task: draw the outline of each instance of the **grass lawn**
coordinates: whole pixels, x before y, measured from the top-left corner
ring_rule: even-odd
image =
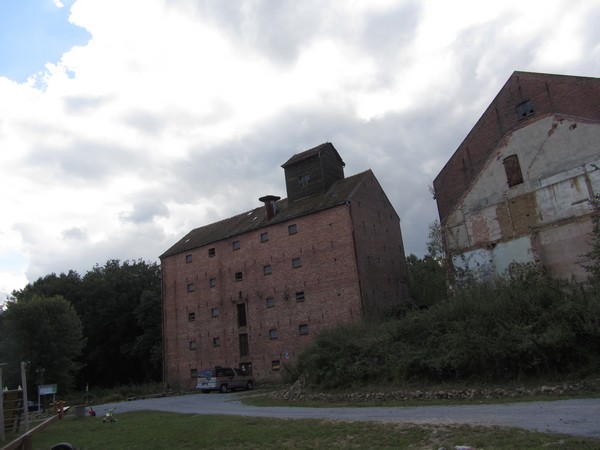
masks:
[[[46,450],[60,442],[68,442],[80,450],[105,449],[196,449],[207,448],[230,449],[270,449],[274,448],[315,449],[355,448],[398,449],[408,448],[419,449],[453,449],[455,445],[468,445],[475,448],[496,449],[551,449],[556,448],[579,449],[599,449],[600,442],[596,440],[496,427],[405,425],[317,420],[289,420],[209,415],[196,415],[156,412],[134,412],[115,415],[118,421],[114,423],[102,423],[102,416],[79,418],[68,416],[35,436],[34,449]]]

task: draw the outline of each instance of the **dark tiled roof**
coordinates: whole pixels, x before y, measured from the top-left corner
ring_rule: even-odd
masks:
[[[363,180],[373,175],[371,169],[338,181],[332,185],[328,191],[322,194],[288,203],[287,198],[277,202],[277,214],[268,222],[265,217],[265,207],[262,205],[252,210],[221,221],[197,228],[191,231],[159,257],[163,258],[226,239],[266,226],[287,221],[302,216],[343,204],[351,199],[355,190]]]
[[[333,151],[344,167],[345,164],[339,154],[335,148],[331,143],[327,142],[313,148],[294,155],[280,167],[285,168],[293,164],[318,154],[323,151]]]

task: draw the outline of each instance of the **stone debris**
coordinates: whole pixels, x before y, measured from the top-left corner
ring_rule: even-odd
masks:
[[[552,385],[545,385],[538,387],[484,388],[478,388],[423,390],[403,390],[384,392],[314,392],[306,388],[306,379],[303,375],[295,383],[280,390],[272,392],[270,396],[276,400],[293,401],[317,401],[329,403],[340,402],[374,402],[413,400],[468,400],[479,399],[483,400],[496,399],[516,399],[524,397],[572,395],[600,392],[600,379],[586,380],[581,382]]]

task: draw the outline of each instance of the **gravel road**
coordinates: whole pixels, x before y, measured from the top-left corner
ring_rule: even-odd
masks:
[[[125,412],[147,410],[200,414],[215,414],[296,419],[319,419],[417,424],[462,424],[507,426],[554,433],[600,438],[600,399],[586,399],[545,401],[522,403],[479,405],[403,407],[319,408],[297,407],[262,407],[248,406],[241,403],[241,398],[248,393],[233,393],[223,394],[214,393],[210,394],[196,394],[140,400],[100,405],[95,408],[98,414],[103,414],[105,409],[115,407],[115,415]]]

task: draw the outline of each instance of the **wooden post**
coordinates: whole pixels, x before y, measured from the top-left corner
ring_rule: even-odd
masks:
[[[24,426],[25,432],[29,432],[29,423],[28,404],[27,389],[26,370],[28,362],[21,361],[21,385],[23,389],[23,410]]]

